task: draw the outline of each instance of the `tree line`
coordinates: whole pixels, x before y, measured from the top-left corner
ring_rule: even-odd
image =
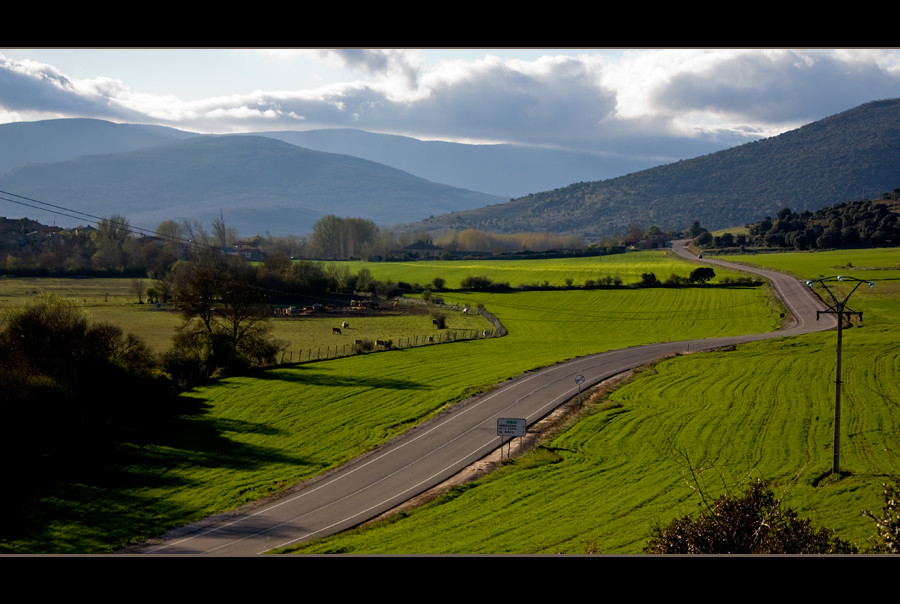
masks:
[[[700,226],[696,220],[690,229],[696,245],[707,248],[758,247],[804,250],[864,247],[887,247],[900,246],[900,189],[896,189],[874,200],[867,199],[836,204],[813,212],[809,211],[794,212],[787,208],[780,210],[774,217],[768,216],[758,222],[748,225],[746,233],[733,234],[728,232],[714,236]]]

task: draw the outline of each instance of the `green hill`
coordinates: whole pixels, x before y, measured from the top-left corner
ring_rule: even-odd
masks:
[[[496,232],[526,232],[533,231],[574,232],[596,237],[625,231],[629,224],[655,225],[664,229],[683,230],[695,219],[711,230],[757,221],[788,206],[795,211],[812,210],[853,199],[878,196],[897,187],[900,176],[900,99],[875,101],[772,138],[606,180],[576,183],[559,189],[531,194],[502,204],[440,216],[405,227],[411,230],[421,229],[433,232],[471,228]]]

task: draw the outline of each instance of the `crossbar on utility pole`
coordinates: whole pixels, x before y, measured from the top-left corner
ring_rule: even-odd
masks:
[[[806,281],[807,286],[811,287],[816,283],[821,283],[833,301],[833,306],[823,300],[830,310],[817,311],[817,321],[821,314],[837,314],[837,341],[836,364],[834,422],[833,453],[833,474],[838,474],[840,470],[840,423],[841,387],[842,334],[845,315],[849,324],[852,315],[857,315],[862,321],[862,312],[851,310],[846,304],[850,297],[862,283],[868,283],[868,287],[874,287],[874,282],[861,280],[853,277],[838,276]],[[856,284],[843,300],[839,300],[828,287],[826,281],[856,281]]]

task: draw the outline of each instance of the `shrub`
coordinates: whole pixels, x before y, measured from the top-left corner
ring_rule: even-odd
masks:
[[[435,327],[438,329],[446,329],[446,316],[440,313],[432,313],[432,317],[434,322]]]
[[[900,485],[883,484],[883,506],[881,516],[877,517],[867,510],[863,514],[875,521],[877,545],[873,549],[873,553],[881,553],[896,554],[900,553]]]
[[[474,290],[488,290],[492,284],[492,280],[486,276],[482,276],[478,277],[474,276],[468,276],[461,280],[461,286],[463,289]]]
[[[782,507],[780,501],[763,481],[757,481],[740,496],[722,496],[695,518],[688,516],[674,520],[666,527],[657,526],[652,537],[644,549],[645,553],[664,554],[822,554],[855,553],[856,549],[850,544],[836,537],[830,529],[815,529],[808,519],[801,519],[794,510]]]
[[[374,343],[372,340],[364,339],[355,341],[353,345],[352,350],[354,354],[360,354],[372,351],[374,348]]]

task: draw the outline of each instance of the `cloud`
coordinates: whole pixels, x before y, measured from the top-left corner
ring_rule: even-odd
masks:
[[[80,116],[138,123],[156,123],[199,132],[222,132],[349,127],[435,139],[517,143],[594,150],[599,152],[676,158],[705,153],[780,132],[875,99],[900,97],[900,61],[896,50],[634,50],[611,56],[588,51],[528,60],[501,58],[486,51],[479,60],[446,60],[427,66],[420,51],[375,49],[295,50],[279,54],[287,70],[293,58],[315,56],[320,62],[350,71],[356,79],[300,90],[254,92],[183,101],[173,95],[134,91],[123,81],[111,78],[75,79],[46,64],[0,58],[0,114],[15,119]]]
[[[673,115],[691,112],[700,112],[730,120],[739,120],[744,122],[794,126],[840,112],[869,101],[900,96],[900,72],[878,61],[878,51],[863,53],[840,53],[833,51],[770,50],[722,54],[720,58],[695,71],[680,73],[658,86],[651,96],[654,105]]]
[[[361,70],[370,76],[387,80],[398,78],[409,90],[417,89],[422,60],[417,51],[389,49],[322,49],[317,54],[327,61],[333,61],[354,71]]]
[[[104,78],[77,81],[69,78],[52,66],[31,61],[15,62],[0,55],[0,106],[10,114],[24,116],[28,119],[45,119],[49,117],[92,117],[115,120],[143,120],[143,115],[116,101],[128,95],[127,88],[120,81]]]

